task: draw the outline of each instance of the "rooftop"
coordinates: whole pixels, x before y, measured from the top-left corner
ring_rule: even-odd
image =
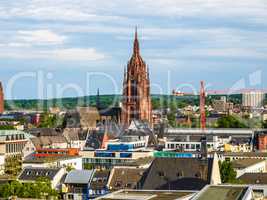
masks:
[[[99,198],[96,199],[101,200],[144,200],[142,199],[156,200],[160,199],[161,200],[174,200],[190,195],[194,194],[194,192],[188,191],[165,191],[141,190],[120,190],[122,191],[115,192]]]
[[[109,183],[108,187],[112,190],[127,189],[134,189],[138,188],[138,184],[143,175],[145,170],[144,169],[127,167],[114,167],[111,172]]]
[[[24,134],[25,138],[27,139],[31,138],[33,138],[35,137],[30,134],[26,132],[18,130],[0,130],[0,137],[3,136],[8,136],[13,135]]]
[[[240,180],[242,183],[247,184],[259,184],[263,185],[261,184],[267,185],[267,173],[246,173],[244,174],[240,177],[237,179]]]
[[[222,154],[227,157],[228,156],[243,157],[267,157],[267,152],[218,152],[218,154]]]
[[[166,134],[166,135],[171,134],[231,134],[240,135],[247,134],[251,135],[254,134],[254,129],[226,129],[216,128],[208,129],[208,128],[203,131],[202,129],[198,128],[168,128]]]
[[[193,199],[200,200],[239,200],[243,199],[244,196],[248,189],[248,187],[236,186],[210,186],[205,189],[195,198]]]
[[[50,180],[52,180],[60,170],[60,168],[51,168],[33,167],[28,167],[24,168],[18,178],[19,180],[26,181],[34,181],[38,178],[41,177],[45,177],[49,179]]]
[[[28,158],[24,160],[23,163],[48,163],[61,161],[71,159],[80,158],[80,156],[71,156],[63,155],[65,156],[61,155],[63,156],[57,156],[51,157],[53,156],[47,157],[37,157],[32,156],[30,157],[26,157]]]
[[[233,167],[237,169],[243,169],[256,164],[262,162],[263,162],[265,161],[260,159],[256,159],[250,158],[252,159],[242,159],[234,160],[232,163]]]
[[[210,182],[213,162],[213,159],[184,158],[155,158],[141,180],[141,184],[143,189],[153,190],[157,189],[162,190],[199,190],[205,187]]]
[[[92,178],[95,171],[93,170],[74,170],[70,171],[67,175],[65,180],[64,183],[71,184],[88,184]]]

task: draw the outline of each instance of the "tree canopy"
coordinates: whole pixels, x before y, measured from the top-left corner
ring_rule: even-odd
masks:
[[[222,161],[224,162],[219,162],[220,171],[222,183],[236,183],[236,178],[237,174],[233,167],[231,162],[229,161]]]
[[[15,196],[21,198],[33,198],[40,199],[46,197],[57,199],[58,195],[57,191],[53,189],[52,189],[50,180],[46,178],[40,177],[35,182],[31,183],[22,183],[18,181],[13,181],[10,183],[8,183],[0,185],[0,197],[3,198],[8,198],[12,196]]]
[[[218,118],[217,124],[217,128],[247,128],[247,126],[235,117],[231,115],[227,116],[225,116],[220,118],[219,120]]]

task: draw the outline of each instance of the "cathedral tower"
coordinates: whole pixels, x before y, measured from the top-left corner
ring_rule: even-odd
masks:
[[[0,81],[0,114],[4,112],[4,94],[2,84]]]
[[[133,53],[127,65],[127,70],[124,70],[123,94],[122,111],[122,123],[129,125],[133,119],[140,120],[145,122],[152,123],[151,107],[150,86],[149,73],[148,68],[146,64],[143,60],[140,54],[139,44],[137,32],[137,28],[135,31],[135,36],[133,48]]]

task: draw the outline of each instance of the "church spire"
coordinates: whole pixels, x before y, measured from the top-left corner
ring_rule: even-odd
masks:
[[[139,43],[138,39],[137,26],[135,28],[135,36],[134,43],[134,47],[133,52],[134,50],[134,55],[138,55],[139,53]]]
[[[97,90],[96,103],[97,110],[98,109],[100,109],[100,96],[99,87]]]

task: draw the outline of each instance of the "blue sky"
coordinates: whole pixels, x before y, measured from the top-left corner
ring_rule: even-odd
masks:
[[[210,89],[217,89],[230,88],[237,83],[238,87],[266,88],[267,62],[267,0],[138,0],[103,0],[99,1],[91,0],[0,0],[0,79],[3,83],[7,98],[44,98],[85,95],[95,94],[98,86],[102,94],[120,93],[124,67],[131,56],[134,28],[137,24],[140,41],[142,55],[150,69],[152,88],[152,93],[170,93],[172,89],[189,84],[198,89],[200,80],[205,80]],[[257,81],[251,81],[251,77],[256,77]],[[43,81],[38,83],[37,78]]]

